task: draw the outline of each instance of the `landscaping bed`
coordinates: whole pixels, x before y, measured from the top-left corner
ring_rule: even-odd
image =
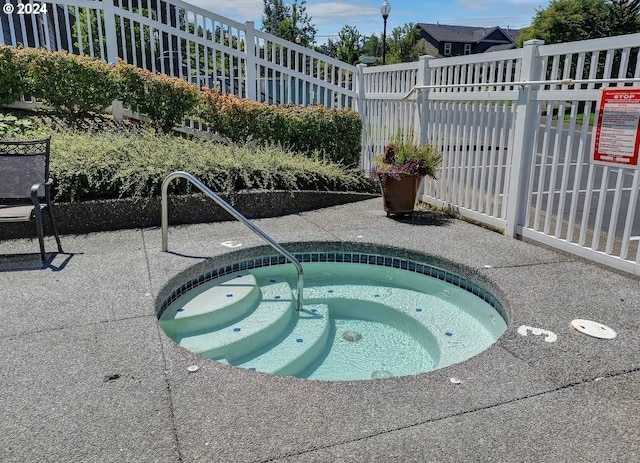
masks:
[[[60,234],[75,234],[122,229],[158,227],[161,221],[161,208],[160,197],[145,199],[114,199],[55,204],[54,209]],[[239,192],[234,195],[234,207],[249,219],[274,217],[343,204],[374,198],[377,194],[367,193],[315,191],[263,191],[255,190]],[[173,225],[182,224],[204,223],[233,220],[232,216],[206,196],[199,194],[192,195],[169,196],[169,223]],[[36,237],[35,224],[28,222],[19,223],[4,223],[0,229],[0,239],[8,239]],[[50,223],[45,213],[44,222],[45,234],[51,234]]]
[[[159,226],[161,214],[160,193],[162,182],[167,175],[176,170],[187,170],[249,218],[272,217],[372,198],[378,195],[377,185],[362,173],[326,160],[319,154],[315,157],[289,152],[279,147],[250,144],[221,143],[182,135],[158,133],[144,124],[127,120],[119,122],[107,115],[93,114],[74,117],[52,111],[38,111],[10,110],[17,118],[31,120],[32,128],[22,134],[12,134],[11,138],[32,139],[51,136],[51,171],[54,182],[54,196],[55,212],[61,233],[71,234],[120,229]],[[182,224],[231,220],[229,214],[183,179],[176,179],[169,186],[170,224]],[[34,223],[5,223],[0,229],[0,239],[35,237]],[[45,233],[51,233],[45,214]]]

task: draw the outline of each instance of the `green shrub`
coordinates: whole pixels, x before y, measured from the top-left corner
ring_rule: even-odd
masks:
[[[113,66],[95,59],[85,56],[72,55],[65,52],[51,52],[43,50],[25,49],[19,51],[23,58],[28,64],[28,82],[32,95],[57,109],[75,113],[99,112],[108,107],[119,94],[119,88],[118,79]]]
[[[286,106],[269,105],[209,90],[203,89],[200,117],[212,130],[234,142],[243,143],[251,139],[263,143],[276,143],[294,151],[308,154],[316,152],[320,152],[330,160],[349,166],[356,166],[360,158],[360,147],[362,124],[360,116],[354,111],[347,109],[329,109],[322,106],[303,107],[290,105]]]
[[[352,167],[357,166],[360,158],[360,146],[362,123],[360,116],[351,109],[330,109],[320,106],[305,107],[269,105],[205,89],[199,91],[196,86],[181,79],[153,73],[121,62],[116,67],[92,58],[60,52],[30,49],[12,49],[4,46],[0,51],[0,65],[0,83],[17,82],[0,87],[0,97],[11,103],[24,93],[32,95],[59,110],[81,113],[103,110],[117,99],[121,99],[126,107],[148,116],[156,128],[168,132],[186,117],[196,116],[220,135],[240,144],[254,141],[263,145],[276,144],[293,151],[313,156],[321,155],[331,161]]]
[[[96,59],[67,53],[33,49],[14,49],[10,47],[0,47],[0,105],[15,102],[24,94],[35,97],[56,109],[76,113],[98,112],[112,104],[113,100],[121,99],[128,108],[149,116],[155,127],[167,132],[186,117],[195,114],[200,98],[197,87],[181,79],[155,73],[122,63],[115,67]]]
[[[339,161],[349,166],[357,166],[360,160],[361,152],[362,123],[360,117],[355,111],[348,109],[336,110],[317,105],[312,107],[288,106],[283,108],[286,112],[287,116],[292,119],[292,129],[290,133],[290,146],[297,151],[308,152],[318,149],[328,154],[330,159],[335,162]]]
[[[358,191],[377,192],[377,186],[363,174],[325,161],[287,152],[275,146],[254,147],[247,145],[223,144],[201,139],[190,139],[146,131],[128,134],[85,132],[73,130],[58,130],[53,132],[47,127],[40,127],[30,133],[15,138],[34,138],[51,134],[51,166],[56,201],[78,201],[117,198],[146,198],[159,196],[162,182],[169,173],[178,170],[191,172],[213,190],[232,197],[234,192],[248,189],[295,190]],[[176,194],[194,193],[198,190],[186,182],[177,181],[170,184],[170,192]]]
[[[196,86],[181,79],[167,76],[163,74],[156,74],[121,62],[117,68],[122,86],[121,96],[125,106],[135,111],[148,115],[151,119],[154,126],[168,133],[177,124],[181,122],[184,118],[195,114],[200,100],[199,92]]]
[[[10,104],[17,101],[28,92],[27,77],[27,67],[25,62],[20,59],[15,48],[4,46],[0,46],[0,105]]]
[[[8,135],[25,133],[32,128],[32,122],[27,118],[19,118],[11,114],[4,114],[0,113],[0,136],[6,136]]]
[[[120,61],[117,67],[117,73],[121,84],[119,97],[125,106],[133,111],[142,112],[142,105],[144,104],[145,88],[145,82],[142,75],[136,67]]]

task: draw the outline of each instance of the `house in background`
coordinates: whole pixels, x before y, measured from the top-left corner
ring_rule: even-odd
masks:
[[[420,29],[422,48],[427,54],[437,57],[442,57],[466,55],[516,48],[515,41],[521,30],[503,29],[499,27],[475,27],[419,23],[416,27]]]

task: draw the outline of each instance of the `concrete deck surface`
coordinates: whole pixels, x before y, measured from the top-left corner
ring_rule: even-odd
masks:
[[[66,254],[52,254],[48,265],[41,267],[36,240],[0,241],[0,462],[252,462],[533,461],[555,462],[640,461],[640,280],[463,222],[422,211],[413,221],[386,219],[379,199],[276,218],[255,221],[278,242],[319,241],[349,241],[398,246],[442,258],[479,275],[497,290],[509,313],[509,329],[493,347],[464,363],[416,376],[359,382],[319,382],[257,373],[198,358],[174,344],[158,327],[155,309],[162,290],[177,274],[230,251],[219,243],[234,240],[246,247],[261,245],[261,240],[236,221],[170,228],[168,253],[160,253],[161,237],[159,228],[61,237]],[[577,317],[605,323],[619,333],[615,340],[600,340],[572,331],[568,324]],[[549,343],[541,336],[521,336],[516,329],[523,324],[557,333],[557,342]],[[186,371],[191,364],[201,367],[197,374]],[[449,381],[452,376],[463,381],[458,386]],[[51,239],[47,239],[48,250],[56,249]]]

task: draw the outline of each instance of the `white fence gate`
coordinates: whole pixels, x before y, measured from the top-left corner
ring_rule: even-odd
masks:
[[[590,162],[595,105],[603,88],[640,86],[639,34],[546,46],[539,41],[530,41],[521,49],[441,59],[422,58],[418,63],[364,69],[366,99],[363,112],[366,127],[363,140],[363,166],[370,169],[372,157],[382,151],[382,146],[399,133],[414,137],[416,142],[436,144],[444,154],[437,180],[426,180],[421,191],[422,199],[429,203],[452,208],[464,216],[504,229],[510,236],[521,236],[640,276],[640,207],[638,201],[640,186],[640,170],[600,165]]]

